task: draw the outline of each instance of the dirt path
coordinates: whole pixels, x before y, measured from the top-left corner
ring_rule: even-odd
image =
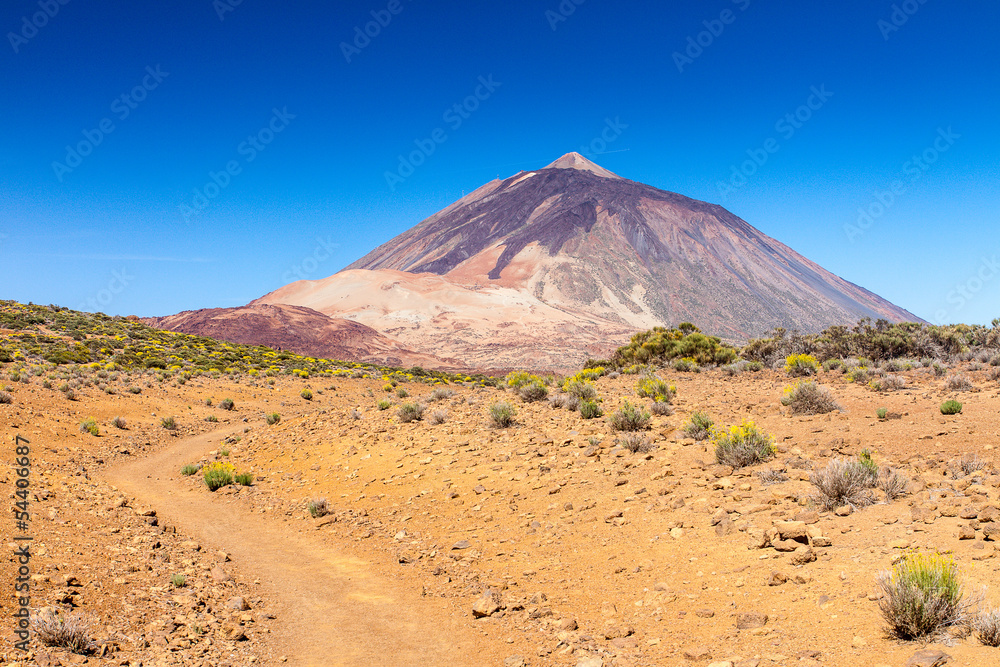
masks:
[[[320,537],[296,533],[280,521],[224,503],[179,484],[174,471],[216,447],[225,430],[187,438],[150,457],[109,470],[104,475],[109,482],[140,503],[155,509],[159,517],[211,548],[226,551],[242,575],[259,579],[278,618],[277,655],[286,655],[291,665],[486,665],[477,638],[439,604],[380,576],[369,563],[321,542]]]

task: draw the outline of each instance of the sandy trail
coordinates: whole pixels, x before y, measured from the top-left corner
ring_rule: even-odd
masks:
[[[461,665],[484,664],[479,640],[437,601],[422,597],[413,590],[401,590],[397,583],[380,576],[373,565],[322,541],[320,534],[299,534],[278,519],[249,512],[178,483],[179,468],[217,447],[221,437],[239,431],[230,428],[187,438],[147,458],[110,469],[103,476],[125,494],[156,510],[163,521],[198,540],[203,546],[229,553],[236,570],[246,577],[259,579],[278,619],[275,655],[287,655],[289,665]]]

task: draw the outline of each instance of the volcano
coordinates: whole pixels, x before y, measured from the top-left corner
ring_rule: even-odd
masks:
[[[623,178],[572,152],[545,167],[488,183],[326,279],[291,283],[252,303],[301,305],[332,316],[361,322],[413,349],[487,368],[578,366],[585,356],[607,354],[637,330],[690,320],[709,333],[737,342],[779,327],[809,332],[835,325],[849,325],[864,317],[897,321],[919,321],[914,315],[876,295],[833,274],[719,206]]]

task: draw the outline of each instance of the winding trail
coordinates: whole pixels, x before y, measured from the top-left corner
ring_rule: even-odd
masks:
[[[243,510],[179,483],[179,470],[183,465],[216,448],[221,437],[243,430],[230,428],[186,438],[149,457],[105,471],[104,478],[128,496],[155,509],[159,517],[207,547],[226,551],[242,576],[259,579],[265,595],[277,615],[275,655],[287,655],[289,665],[327,667],[337,665],[485,665],[482,641],[466,624],[452,617],[440,601],[420,596],[411,585],[402,590],[397,583],[381,576],[373,565],[324,542],[319,532],[300,534],[276,518]]]

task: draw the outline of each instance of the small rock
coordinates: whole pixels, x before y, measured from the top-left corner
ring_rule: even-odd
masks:
[[[526,663],[523,657],[519,655],[513,655],[506,658],[503,663],[504,667],[525,667]]]
[[[575,667],[603,667],[604,663],[602,658],[598,656],[591,656],[589,657],[585,657],[580,659]]]
[[[816,556],[812,549],[808,547],[800,547],[792,554],[791,562],[795,565],[804,565],[808,563],[816,561]]]
[[[224,583],[232,580],[232,577],[224,570],[220,566],[215,566],[210,570],[210,574],[213,580],[218,583]]]
[[[867,645],[867,643],[865,639],[859,636],[855,636],[852,641],[852,647],[857,648],[861,648]]]
[[[965,525],[959,526],[958,540],[966,540],[975,539],[976,535],[976,531],[971,526]]]
[[[684,658],[694,661],[707,660],[711,659],[711,652],[708,647],[701,646],[697,647],[692,647],[684,650],[683,653]]]
[[[715,613],[712,609],[700,609],[695,612],[697,617],[704,618],[710,618],[714,617]]]
[[[848,516],[853,512],[853,508],[849,505],[843,505],[843,506],[836,508],[834,512],[837,516],[843,517]]]
[[[451,548],[453,550],[462,550],[467,549],[471,547],[471,543],[467,540],[461,540],[453,545]]]
[[[558,625],[559,630],[566,631],[574,631],[578,629],[578,624],[576,620],[572,618],[567,618],[561,620]]]
[[[736,625],[737,629],[752,629],[764,627],[767,623],[769,619],[767,614],[752,612],[742,613],[737,615]]]
[[[236,596],[231,598],[227,601],[226,606],[231,609],[238,611],[246,611],[250,609],[250,605],[248,603],[244,598],[240,596]]]
[[[499,595],[491,589],[488,589],[473,605],[472,611],[475,618],[489,617],[496,613],[501,608]]]
[[[779,535],[782,540],[793,540],[801,542],[807,542],[808,536],[805,523],[801,521],[784,521],[773,524],[777,530]]]
[[[768,586],[776,586],[784,584],[788,581],[788,576],[780,572],[773,571],[770,576],[767,583]]]
[[[937,650],[926,649],[917,652],[906,661],[905,667],[940,667],[951,660],[951,656],[941,651]]]
[[[803,511],[795,516],[795,520],[802,522],[808,525],[818,523],[820,517],[818,511]]]

